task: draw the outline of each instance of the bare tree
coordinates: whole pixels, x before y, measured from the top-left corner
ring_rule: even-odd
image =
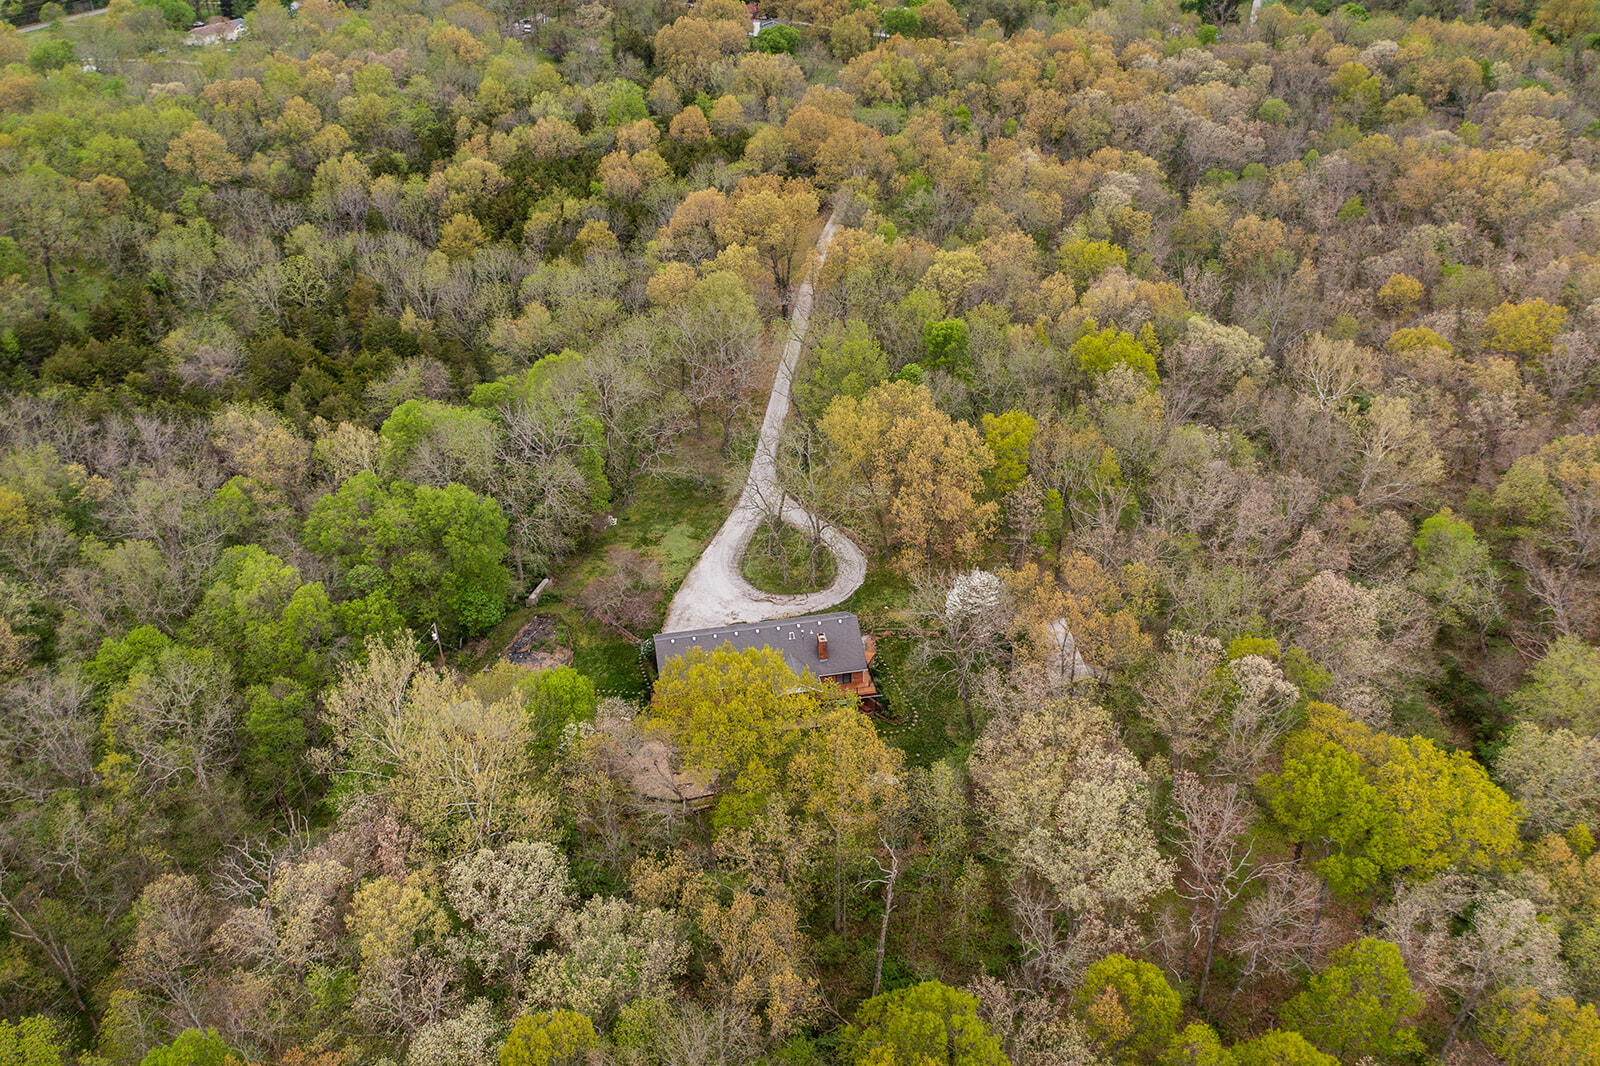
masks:
[[[1278,665],[1260,656],[1246,655],[1232,662],[1228,668],[1236,687],[1217,757],[1217,767],[1237,780],[1253,780],[1276,743],[1292,727],[1299,689],[1287,680]]]
[[[610,554],[611,573],[591,580],[579,595],[579,604],[585,615],[608,626],[636,642],[659,622],[663,590],[660,569],[655,563],[636,552],[613,548]]]
[[[86,788],[96,780],[94,752],[98,716],[92,702],[93,686],[78,670],[70,668],[58,671],[38,670],[22,677],[4,693],[8,712],[0,722],[0,750],[9,769],[0,776],[0,795],[42,804],[60,788]]]
[[[132,770],[139,787],[152,794],[191,783],[204,794],[224,772],[235,747],[237,723],[237,699],[229,667],[216,653],[174,648],[159,656],[151,673],[137,676],[115,699],[120,713],[110,717],[109,741],[130,757]]]
[[[625,497],[639,478],[658,471],[683,423],[683,400],[658,381],[649,354],[648,344],[624,329],[620,337],[607,342],[596,352],[584,358],[579,369],[587,385],[593,413],[602,426],[605,477],[614,492]]]
[[[1000,1041],[1007,1061],[1017,1066],[1079,1066],[1096,1060],[1087,1038],[1074,1018],[1064,1014],[1055,1000],[1038,995],[1033,989],[1018,986],[1009,977],[1004,980],[981,974],[965,986],[978,1000],[979,1016]]]
[[[781,486],[777,498],[760,500],[768,516],[769,541],[766,550],[780,556],[787,582],[788,553],[782,551],[778,524],[787,518],[789,527],[806,539],[807,584],[815,589],[821,582],[821,569],[830,552],[824,536],[831,499],[821,465],[813,461],[816,428],[803,420],[791,420],[786,426],[774,456],[777,472],[776,484]]]
[[[876,948],[875,965],[871,996],[876,997],[880,990],[888,927],[893,907],[895,891],[900,872],[899,853],[884,839],[882,844],[889,857],[889,863],[886,867],[879,859],[880,876],[863,881],[861,888],[882,883],[885,888],[884,908]]]
[[[755,390],[761,327],[753,299],[733,274],[720,271],[709,276],[666,310],[664,336],[686,374],[685,393],[698,421],[702,412],[710,410],[721,427],[721,451],[727,455],[733,421],[748,407]]]
[[[1453,994],[1457,1001],[1442,1053],[1446,1055],[1486,995],[1498,988],[1532,988],[1547,996],[1566,993],[1569,978],[1560,957],[1561,942],[1555,928],[1541,919],[1533,902],[1502,891],[1481,892],[1481,886],[1464,876],[1448,874],[1415,884],[1399,886],[1391,903],[1376,915],[1384,936],[1399,947],[1408,969],[1425,989]]]
[[[1174,778],[1173,801],[1178,811],[1177,842],[1181,859],[1178,892],[1196,907],[1190,911],[1190,935],[1195,946],[1203,945],[1203,959],[1196,1001],[1204,1004],[1224,917],[1253,883],[1277,871],[1279,865],[1253,862],[1254,844],[1246,837],[1256,818],[1253,803],[1238,781],[1206,783],[1191,771],[1180,771]]]
[[[1290,974],[1311,965],[1314,946],[1308,944],[1305,932],[1316,911],[1322,887],[1320,880],[1290,865],[1271,868],[1264,878],[1264,891],[1245,902],[1234,940],[1238,976],[1218,1014],[1226,1014],[1245,985],[1258,977]]]
[[[1004,521],[1005,539],[1008,545],[1010,562],[1013,567],[1020,567],[1035,550],[1035,543],[1045,526],[1045,487],[1038,477],[1029,475],[1001,500]]]
[[[1093,962],[1109,953],[1134,951],[1139,932],[1132,922],[1112,920],[1100,913],[1075,913],[1063,907],[1052,889],[1036,879],[1023,875],[1014,880],[1011,888],[1010,905],[1013,929],[1021,945],[1021,974],[1035,989],[1046,986],[1071,987]]]
[[[1004,584],[997,575],[979,570],[916,578],[913,605],[914,614],[933,630],[915,649],[916,661],[950,679],[962,704],[969,729],[976,729],[972,703],[979,679],[999,662],[1005,646],[1004,639],[1010,618]]]
[[[550,402],[537,404],[519,401],[502,405],[499,416],[502,431],[496,443],[494,469],[490,476],[491,487],[509,516],[513,556],[520,582],[524,582],[527,567],[537,574],[558,566],[582,541],[596,504],[604,501],[609,486],[594,483],[579,463],[602,442],[589,439],[586,428],[598,439],[598,423],[587,413],[583,395],[575,389],[550,389]]]
[[[261,836],[239,840],[226,847],[212,869],[211,883],[226,899],[236,902],[254,901],[265,896],[271,889],[275,872],[311,847],[311,827],[308,819],[290,807],[285,813],[285,824]]]
[[[0,914],[5,916],[11,935],[34,946],[61,981],[82,1017],[94,1020],[98,1015],[91,1009],[87,997],[91,994],[92,975],[88,970],[85,947],[41,911],[42,896],[37,889],[21,885],[0,858]]]
[[[1174,629],[1166,634],[1166,650],[1156,662],[1155,667],[1140,679],[1137,685],[1138,694],[1144,702],[1145,714],[1168,741],[1175,765],[1181,767],[1184,759],[1203,753],[1215,736],[1214,723],[1222,707],[1222,693],[1217,670],[1223,659],[1222,643],[1212,638]]]
[[[193,875],[168,874],[147,885],[136,909],[138,918],[134,944],[126,962],[132,984],[159,995],[167,1004],[176,1026],[202,1028],[207,1024],[206,945],[212,926],[205,893]]]

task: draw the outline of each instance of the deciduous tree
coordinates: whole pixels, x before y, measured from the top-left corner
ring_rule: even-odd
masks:
[[[1236,1066],[1336,1066],[1338,1060],[1318,1050],[1295,1031],[1275,1029],[1247,1041],[1234,1045],[1231,1050]]]
[[[1481,636],[1502,617],[1503,609],[1500,593],[1504,582],[1491,559],[1488,547],[1479,540],[1471,525],[1445,508],[1424,521],[1414,542],[1418,555],[1418,567],[1414,579],[1415,587],[1439,606],[1441,619],[1445,625],[1476,628]]]
[[[1181,1000],[1155,965],[1114,953],[1090,966],[1072,1000],[1073,1007],[1103,1055],[1117,1063],[1150,1062],[1170,1045],[1182,1013]]]
[[[1311,978],[1306,987],[1283,1007],[1282,1022],[1340,1060],[1349,1062],[1372,1056],[1380,1060],[1418,1055],[1425,1049],[1414,1028],[1408,1024],[1423,1007],[1423,998],[1414,990],[1397,947],[1385,941],[1365,937],[1336,951],[1322,972]]]
[[[309,548],[340,563],[345,584],[358,594],[382,590],[402,611],[408,621],[422,629],[437,623],[444,634],[479,634],[503,618],[510,577],[504,563],[507,551],[507,522],[497,502],[453,483],[443,488],[415,487],[401,481],[385,487],[373,473],[360,473],[343,484],[336,493],[319,500],[308,519],[302,536]]]
[[[907,802],[902,778],[903,754],[882,741],[871,721],[852,703],[843,704],[821,715],[788,768],[797,794],[803,797],[805,809],[823,822],[832,838],[834,855],[834,929],[843,930],[845,897],[845,866],[851,855],[871,840],[880,824],[895,817]]]
[[[497,850],[483,849],[459,860],[450,868],[445,894],[453,910],[470,930],[463,938],[465,952],[489,978],[508,977],[514,989],[521,986],[536,946],[548,937],[557,919],[565,912],[569,902],[570,884],[566,859],[562,853],[547,843],[510,842]]]
[[[1066,951],[1053,942],[1025,945],[1040,976],[1069,982],[1097,955],[1095,939],[1113,934],[1111,923],[1139,908],[1170,881],[1174,867],[1160,855],[1148,819],[1149,777],[1117,739],[1105,710],[1082,699],[1070,698],[1018,709],[992,719],[975,746],[971,766],[973,779],[984,798],[997,839],[1003,843],[1019,877],[1041,884],[1051,914],[1058,917],[1067,939]]]
[[[717,238],[724,244],[741,244],[754,250],[770,275],[782,314],[786,317],[789,311],[794,271],[804,249],[808,247],[811,230],[816,221],[819,207],[817,196],[805,182],[797,179],[782,180],[768,175],[743,179],[730,200],[728,213],[717,222]]]
[[[1238,782],[1203,782],[1193,771],[1179,771],[1173,780],[1173,803],[1178,813],[1178,847],[1183,863],[1179,868],[1179,892],[1194,905],[1189,918],[1191,940],[1196,948],[1203,944],[1203,959],[1196,996],[1197,1002],[1204,1003],[1223,923],[1233,906],[1253,883],[1274,872],[1274,865],[1257,859],[1249,835],[1255,819],[1254,807]]]
[[[500,1051],[498,1059],[500,1066],[581,1066],[590,1050],[598,1046],[599,1040],[592,1021],[584,1015],[570,1010],[557,1010],[522,1016],[517,1020]]]
[[[849,514],[875,528],[879,545],[897,569],[908,573],[930,566],[960,562],[973,556],[996,517],[996,505],[981,502],[983,474],[993,465],[993,457],[970,424],[953,421],[935,406],[929,390],[900,381],[873,387],[860,401],[846,395],[836,398],[823,416],[820,427],[828,443],[828,466],[835,497]]]
[[[1531,722],[1521,722],[1513,727],[1494,763],[1497,776],[1521,806],[1522,812],[1531,827],[1561,832],[1600,808],[1600,776],[1593,771],[1600,762],[1600,738],[1578,734],[1564,728],[1546,730]]]
[[[819,716],[819,702],[814,680],[795,675],[779,653],[769,648],[737,651],[728,644],[710,651],[696,647],[669,659],[653,689],[649,724],[664,733],[678,748],[686,770],[733,801],[732,807],[764,795],[779,786],[781,770],[798,739],[797,730]]]
[[[726,455],[735,418],[748,407],[753,393],[760,351],[761,327],[754,301],[740,280],[731,272],[720,270],[707,275],[665,310],[667,342],[685,370],[686,394],[697,418],[708,409],[721,426],[721,451]]]
[[[578,1011],[607,1023],[624,1005],[639,999],[662,998],[670,994],[673,980],[682,974],[690,956],[686,932],[678,918],[656,908],[642,907],[620,898],[596,896],[556,920],[555,949],[537,956],[529,972],[526,997],[531,1004]]]
[[[1399,874],[1426,877],[1455,866],[1484,871],[1507,859],[1516,849],[1517,816],[1513,802],[1489,780],[1485,771],[1465,752],[1447,753],[1418,736],[1407,740],[1374,732],[1331,705],[1313,703],[1307,707],[1308,723],[1286,743],[1283,771],[1263,777],[1259,783],[1275,816],[1297,840],[1321,853],[1316,867],[1335,890],[1349,895],[1364,892]]]
[[[1009,1066],[998,1042],[979,1017],[976,997],[933,980],[870,998],[858,1007],[852,1024],[845,1029],[844,1040],[849,1061],[856,1066],[909,1066],[914,1063],[932,1063],[941,1066]]]

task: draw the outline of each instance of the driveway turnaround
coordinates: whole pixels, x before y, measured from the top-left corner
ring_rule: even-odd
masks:
[[[784,346],[747,480],[735,507],[684,580],[670,606],[662,631],[673,632],[820,612],[841,603],[859,588],[866,574],[866,560],[860,548],[837,527],[823,522],[821,536],[835,561],[835,578],[826,589],[800,595],[782,595],[760,591],[743,577],[741,567],[745,550],[764,516],[776,508],[767,504],[780,498],[783,521],[809,536],[814,519],[778,485],[776,452],[790,404],[790,393],[813,303],[813,271],[795,291],[788,337]],[[819,239],[817,266],[821,265],[836,228],[836,218],[830,217]]]

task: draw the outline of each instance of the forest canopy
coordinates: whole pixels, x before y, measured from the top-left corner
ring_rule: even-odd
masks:
[[[1600,5],[1594,0],[1238,4],[1232,0],[910,0],[904,7],[837,0],[588,0],[582,3],[115,0],[99,13],[7,0],[0,25],[0,1066],[1132,1066],[1403,1063],[1594,1064],[1600,1027]],[[848,581],[839,536],[867,561],[842,603],[869,636],[877,695],[864,701],[769,651],[706,648],[655,667],[650,636],[742,489],[786,343],[799,350],[786,429],[768,454],[781,486],[739,560],[743,579],[770,597]]]

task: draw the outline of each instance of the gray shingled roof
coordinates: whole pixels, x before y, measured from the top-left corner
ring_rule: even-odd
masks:
[[[857,616],[846,611],[793,618],[658,634],[652,639],[658,673],[669,659],[679,657],[695,646],[711,651],[727,643],[737,649],[770,647],[779,652],[796,672],[807,670],[819,677],[857,672],[868,669]],[[825,662],[818,658],[817,636],[820,632],[827,634],[829,655]]]

